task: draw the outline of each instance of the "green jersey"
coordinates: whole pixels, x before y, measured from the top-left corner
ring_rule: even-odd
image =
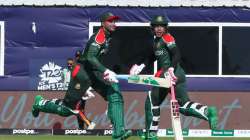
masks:
[[[109,43],[110,39],[109,34],[111,34],[102,27],[94,34],[93,34],[87,43],[87,44],[82,55],[81,56],[79,62],[85,65],[85,68],[93,70],[95,70],[99,71],[103,73],[107,68],[102,64],[100,62],[100,56],[105,53],[106,53],[109,47]]]
[[[180,53],[176,45],[174,37],[168,33],[167,33],[160,37],[156,37],[154,40],[154,47],[153,47],[155,59],[157,60],[157,66],[158,70],[165,71],[167,71],[169,67],[174,67],[175,71],[175,75],[179,78],[179,82],[181,80],[185,80],[185,73],[179,63],[180,63],[180,57],[181,59]]]

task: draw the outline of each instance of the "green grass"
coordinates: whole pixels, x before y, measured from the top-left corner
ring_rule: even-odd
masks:
[[[111,137],[109,136],[59,136],[41,135],[28,136],[24,135],[0,135],[0,140],[111,140]],[[250,138],[184,138],[184,140],[249,140]],[[174,140],[173,138],[165,137],[163,138],[158,139],[160,140]],[[132,137],[127,140],[140,140],[139,137]]]

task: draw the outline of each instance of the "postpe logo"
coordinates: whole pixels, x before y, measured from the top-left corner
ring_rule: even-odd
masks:
[[[36,134],[35,130],[31,129],[13,129],[13,134],[26,134],[27,135],[32,134]]]
[[[77,130],[68,129],[70,130],[65,130],[65,134],[68,135],[73,134],[71,135],[76,135],[87,134],[87,131],[85,130],[81,130],[75,129]]]

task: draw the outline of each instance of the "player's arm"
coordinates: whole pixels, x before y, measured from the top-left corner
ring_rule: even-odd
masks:
[[[93,42],[89,47],[86,57],[87,61],[93,66],[93,68],[103,73],[107,68],[102,64],[100,62],[97,58],[97,56],[100,50],[101,46],[95,42]]]
[[[173,36],[169,34],[167,34],[163,36],[163,41],[166,43],[169,50],[172,58],[171,57],[171,62],[170,67],[176,68],[177,64],[179,63],[181,59],[181,55],[179,50],[177,46],[176,45],[175,40]]]
[[[95,69],[103,73],[103,78],[108,81],[111,82],[118,83],[118,81],[116,77],[116,74],[112,71],[108,69],[102,64],[100,62],[97,57],[98,54],[100,50],[101,46],[95,42],[93,42],[89,48],[87,54],[87,60],[93,67]]]
[[[170,52],[172,56],[172,59],[171,66],[175,68],[180,61],[181,59],[181,55],[179,50],[177,46],[176,46],[172,48],[171,47]]]
[[[175,84],[178,78],[175,76],[174,71],[177,65],[180,61],[181,57],[180,52],[177,46],[176,46],[172,48],[171,47],[170,52],[172,56],[172,61],[171,66],[168,70],[168,73],[171,77],[173,84]]]
[[[177,46],[176,45],[175,40],[173,36],[169,34],[167,34],[163,36],[163,41],[166,43],[171,55],[171,62],[169,67],[168,65],[168,69],[166,74],[170,76],[172,83],[175,84],[178,78],[175,76],[174,71],[178,63],[179,63],[181,59],[181,55],[179,50]]]

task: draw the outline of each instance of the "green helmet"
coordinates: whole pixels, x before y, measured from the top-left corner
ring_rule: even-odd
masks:
[[[100,18],[101,22],[108,21],[118,20],[119,18],[120,17],[116,16],[109,12],[105,12],[107,13],[102,14]]]
[[[167,27],[168,26],[168,22],[164,16],[156,16],[152,18],[150,25],[153,26],[158,25],[162,25]]]

